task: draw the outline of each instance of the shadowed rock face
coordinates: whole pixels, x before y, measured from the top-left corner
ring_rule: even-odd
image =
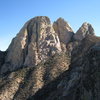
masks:
[[[85,22],[77,32],[75,35],[73,31],[66,21],[64,19],[60,18],[52,25],[48,17],[44,16],[40,16],[38,17],[33,18],[27,22],[26,23],[17,35],[12,41],[9,47],[8,47],[7,51],[4,52],[0,51],[0,100],[100,100],[100,67],[99,69],[100,63],[100,38],[94,35],[94,31],[91,25]]]
[[[6,52],[4,52],[0,51],[0,68],[5,62],[5,60]]]

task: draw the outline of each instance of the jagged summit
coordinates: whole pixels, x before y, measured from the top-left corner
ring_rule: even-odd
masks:
[[[49,18],[45,16],[38,16],[36,17],[31,19],[25,23],[25,24],[14,39],[12,41],[10,45],[7,50],[7,51],[4,52],[0,51],[0,100],[100,100],[100,65],[100,37],[96,37],[94,34],[94,30],[91,24],[87,23],[83,23],[82,25],[76,33],[74,33],[72,29],[68,23],[62,18],[60,18],[52,24]]]
[[[89,34],[94,35],[95,33],[93,28],[91,24],[86,22],[84,22],[81,27],[82,28],[83,26],[84,30],[85,30],[89,33],[86,34]]]
[[[19,68],[23,66],[34,66],[40,63],[41,61],[44,62],[51,56],[57,53],[60,53],[61,51],[66,52],[66,47],[68,47],[68,49],[75,47],[76,43],[75,46],[72,42],[71,47],[67,46],[72,40],[73,42],[73,38],[78,41],[82,40],[87,34],[91,34],[94,35],[94,30],[91,25],[92,24],[87,23],[83,23],[82,25],[76,33],[77,34],[75,34],[70,26],[67,21],[66,21],[62,18],[58,18],[52,25],[50,19],[46,16],[38,16],[36,17],[35,17],[26,22],[22,29],[20,31],[17,35],[12,41],[8,49],[7,48],[7,53],[5,59],[5,61],[1,68],[0,73],[4,73],[8,71],[12,71]]]
[[[64,28],[67,28],[68,31],[73,32],[73,30],[70,25],[66,20],[63,20],[65,19],[61,17],[57,19],[56,22],[59,23],[64,24],[62,25],[66,27]]]
[[[45,20],[49,25],[51,23],[50,18],[47,16],[37,16],[30,19],[30,20],[26,22],[26,23],[30,21],[30,23],[33,19],[34,21],[37,20],[35,21],[39,20],[43,20],[41,21]]]
[[[80,42],[84,37],[85,39],[85,36],[89,34],[94,35],[95,33],[93,28],[92,25],[86,22],[85,21],[76,33],[74,37],[75,40],[79,40]]]

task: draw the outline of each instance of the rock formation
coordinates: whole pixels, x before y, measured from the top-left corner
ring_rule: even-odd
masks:
[[[7,72],[8,71],[12,71],[22,67],[23,66],[30,66],[28,67],[34,66],[38,64],[42,61],[43,62],[47,59],[48,59],[49,56],[53,55],[58,52],[58,53],[62,51],[61,50],[59,39],[58,36],[53,29],[52,24],[51,26],[50,21],[48,17],[44,17],[40,16],[41,17],[36,17],[28,21],[23,27],[17,35],[12,41],[12,42],[7,51],[8,52],[5,60],[5,64],[2,66],[1,73]]]
[[[66,51],[66,45],[71,41],[74,34],[74,33],[71,27],[70,26],[64,19],[60,18],[58,19],[56,19],[58,20],[54,22],[53,26],[55,31],[58,35],[61,43],[62,50],[65,51]]]
[[[74,39],[80,41],[85,38],[85,36],[89,34],[94,35],[95,34],[94,31],[93,26],[92,28],[91,24],[84,22],[86,23],[83,23],[81,27],[79,29],[74,36]]]
[[[10,45],[7,50],[7,51],[4,52],[0,51],[0,100],[100,100],[100,67],[99,69],[100,63],[100,37],[96,37],[94,34],[94,30],[90,24],[86,23],[83,24],[75,34],[71,28],[68,24],[64,19],[60,18],[55,22],[52,25],[49,18],[45,16],[41,16],[33,18],[27,22],[26,23],[17,35],[12,41]]]

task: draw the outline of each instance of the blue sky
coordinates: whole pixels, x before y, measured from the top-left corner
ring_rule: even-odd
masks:
[[[12,39],[12,38],[16,36],[16,35],[22,27],[27,20],[36,16],[48,16],[51,20],[52,22],[56,20],[57,18],[61,17],[68,21],[71,26],[75,32],[77,31],[80,26],[81,26],[83,22],[88,22],[92,24],[95,30],[96,34],[96,35],[100,36],[100,0],[0,0],[0,50],[6,50]]]

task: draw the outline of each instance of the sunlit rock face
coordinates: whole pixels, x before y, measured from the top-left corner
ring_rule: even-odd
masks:
[[[88,35],[81,41],[81,42],[79,46],[73,50],[72,55],[71,62],[69,70],[66,71],[62,74],[54,81],[49,84],[45,86],[34,95],[28,100],[38,100],[36,99],[41,98],[41,100],[99,100],[100,98],[100,77],[100,57],[100,38],[94,36]]]
[[[66,46],[71,40],[72,42],[72,38],[74,34],[74,33],[72,29],[68,23],[62,18],[58,18],[60,19],[56,19],[58,20],[54,22],[53,25],[55,31],[58,35],[61,43],[62,50],[65,51],[66,51]]]
[[[94,30],[91,24],[84,22],[86,23],[83,23],[81,27],[79,29],[74,36],[74,39],[80,41],[85,38],[85,36],[89,34],[94,35],[94,33],[95,35]]]
[[[48,57],[54,55],[56,53],[62,52],[61,51],[60,42],[58,36],[53,29],[53,28],[50,21],[48,17],[42,16],[38,16],[40,17],[36,17],[28,21],[23,27],[17,35],[12,41],[7,51],[8,52],[5,60],[5,64],[2,67],[1,72],[6,72],[8,70],[14,70],[23,66],[34,66],[41,62],[42,61],[44,62]]]
[[[0,53],[0,100],[100,100],[100,37],[95,36],[94,34],[94,30],[90,24],[86,23],[83,24],[75,34],[69,25],[64,19],[60,18],[55,22],[52,25],[49,18],[45,16],[40,16],[38,17],[33,18],[27,22],[26,23],[17,35],[12,41],[10,45],[7,50],[7,51],[2,52],[1,50]]]

